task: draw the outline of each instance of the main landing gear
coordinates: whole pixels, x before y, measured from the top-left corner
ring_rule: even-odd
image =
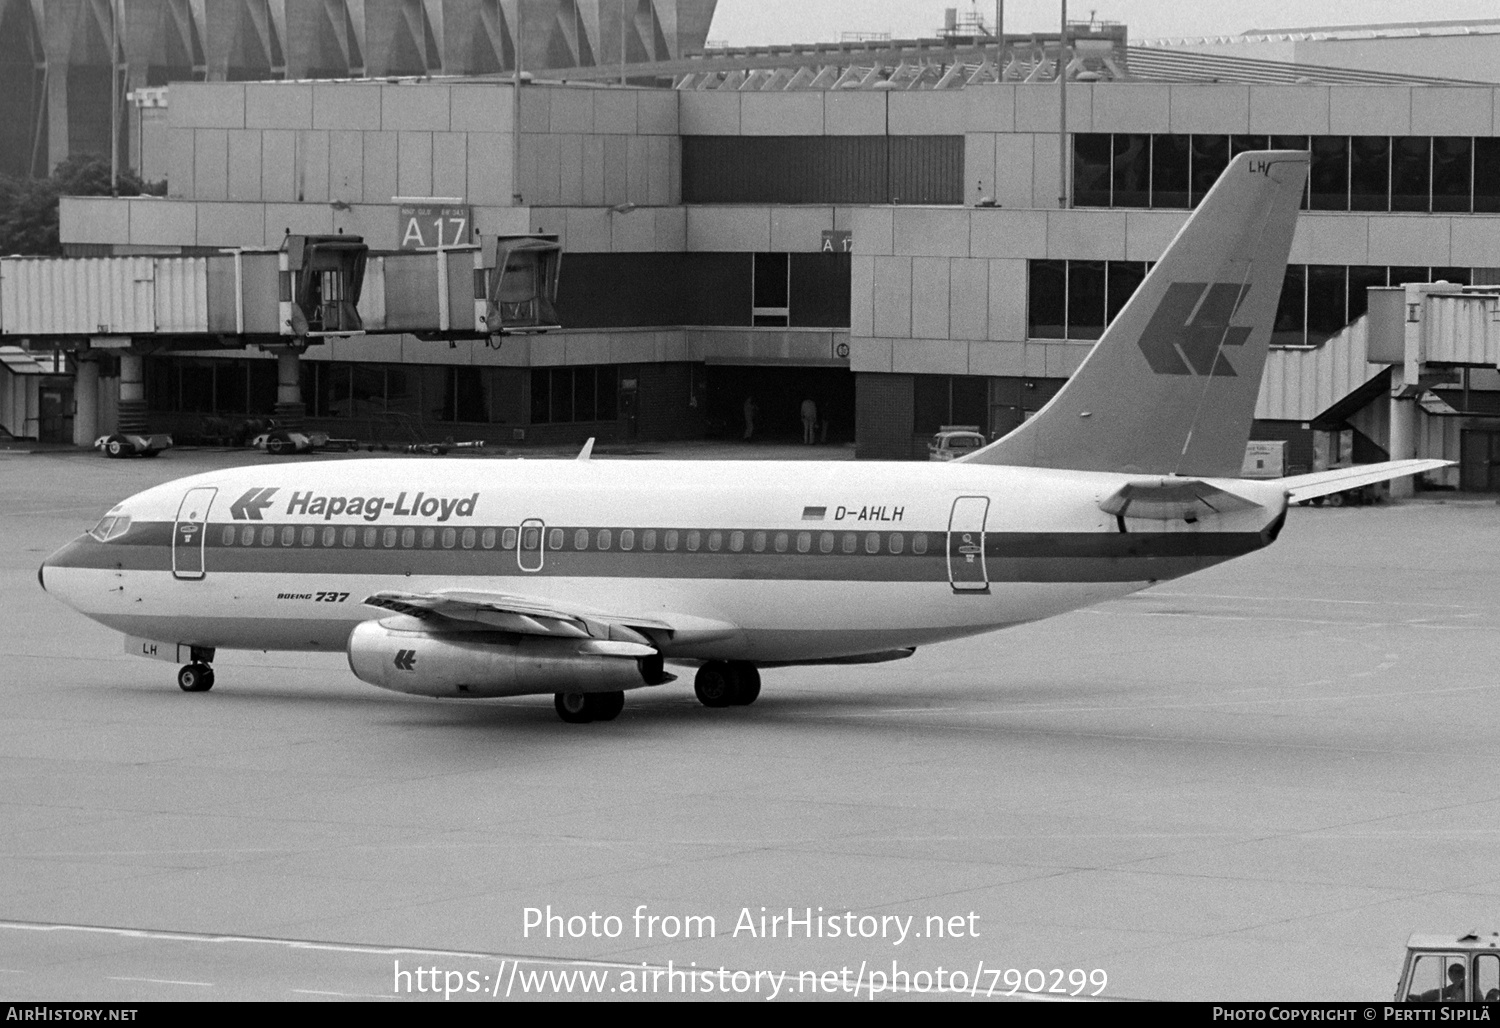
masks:
[[[214,683],[214,671],[208,663],[194,663],[184,665],[178,672],[177,680],[180,688],[186,692],[205,692],[211,689]]]
[[[702,705],[713,708],[752,704],[760,694],[761,685],[758,671],[752,663],[741,661],[709,661],[700,667],[695,678],[695,692]]]
[[[593,721],[612,721],[624,710],[624,691],[612,692],[588,693],[556,693],[554,700],[555,710],[560,718],[567,723],[587,723]]]

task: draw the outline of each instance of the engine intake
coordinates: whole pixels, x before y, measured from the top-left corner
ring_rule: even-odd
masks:
[[[357,626],[349,636],[347,651],[350,668],[360,680],[379,687],[408,694],[437,697],[485,698],[532,694],[617,692],[657,683],[662,677],[659,656],[653,648],[635,643],[550,637],[484,631],[443,633],[395,627],[384,621],[368,621]]]

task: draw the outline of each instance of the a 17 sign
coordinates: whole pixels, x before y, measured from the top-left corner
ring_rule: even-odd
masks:
[[[398,226],[399,250],[433,249],[471,244],[471,208],[467,206],[455,206],[428,204],[398,206]]]

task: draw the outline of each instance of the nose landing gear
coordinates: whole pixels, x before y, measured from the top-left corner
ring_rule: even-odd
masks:
[[[713,708],[752,704],[758,697],[761,688],[759,672],[752,663],[741,661],[709,661],[700,667],[695,678],[695,692],[702,705]]]
[[[195,663],[185,665],[179,670],[177,678],[179,687],[185,692],[205,692],[211,689],[214,683],[214,673],[212,668],[208,663]]]

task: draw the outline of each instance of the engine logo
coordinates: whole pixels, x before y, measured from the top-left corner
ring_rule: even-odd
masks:
[[[404,649],[397,651],[393,661],[394,665],[398,670],[407,671],[414,671],[416,660],[416,650]]]

